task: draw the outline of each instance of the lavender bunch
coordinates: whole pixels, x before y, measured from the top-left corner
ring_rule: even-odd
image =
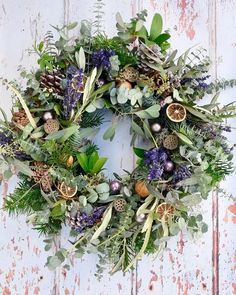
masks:
[[[71,114],[73,111],[77,106],[77,104],[80,99],[81,98],[84,84],[83,85],[84,75],[84,71],[73,66],[72,66],[70,67],[69,67],[66,74],[67,74],[67,82],[66,91],[63,103],[64,116],[68,119],[70,118]]]
[[[18,144],[14,143],[14,140],[12,136],[5,131],[4,131],[0,133],[0,146],[4,147],[4,154],[7,156],[16,158],[23,161],[26,160],[30,160],[31,158],[31,157],[21,150],[20,146]]]
[[[92,212],[89,214],[88,214],[85,212],[79,212],[77,213],[75,225],[73,226],[76,231],[81,232],[86,228],[88,227],[92,227],[95,224],[101,219],[106,207],[102,206],[103,207],[98,207],[94,208]]]
[[[115,55],[115,52],[113,50],[109,49],[100,49],[92,53],[92,62],[93,66],[98,67],[96,68],[102,67],[105,71],[109,71],[111,68],[111,63],[110,58]]]
[[[164,171],[164,167],[166,162],[168,159],[168,155],[167,150],[163,147],[159,148],[155,148],[146,152],[145,153],[144,163],[148,166],[149,170],[148,177],[149,180],[160,179]]]
[[[191,176],[191,173],[189,169],[186,165],[182,165],[178,167],[177,168],[174,172],[173,179],[172,181],[175,183],[179,183],[178,182],[188,178]]]

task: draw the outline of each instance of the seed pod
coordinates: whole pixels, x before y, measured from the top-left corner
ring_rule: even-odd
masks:
[[[163,145],[166,149],[171,150],[173,150],[177,148],[178,147],[178,143],[179,141],[177,136],[173,134],[169,135],[164,139]]]
[[[135,191],[141,198],[145,198],[149,196],[149,194],[150,194],[146,185],[143,181],[139,181],[135,183]]]
[[[118,212],[123,212],[125,210],[125,206],[127,203],[125,199],[119,198],[115,200],[114,199],[113,206],[114,204],[114,209]]]
[[[47,134],[50,134],[54,132],[57,132],[59,129],[60,128],[58,120],[54,119],[51,119],[47,120],[44,124],[44,129]]]

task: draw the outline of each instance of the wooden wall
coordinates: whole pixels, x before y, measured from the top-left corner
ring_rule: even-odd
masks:
[[[236,205],[232,200],[213,195],[197,209],[202,211],[205,219],[209,226],[209,231],[203,237],[196,241],[189,240],[186,235],[180,235],[171,241],[167,250],[159,257],[146,257],[136,265],[135,271],[124,276],[119,273],[111,277],[106,273],[100,283],[93,276],[97,259],[96,255],[91,255],[74,262],[74,268],[70,271],[60,270],[51,273],[44,265],[46,261],[46,255],[42,238],[38,237],[37,233],[25,224],[25,217],[11,218],[1,210],[0,215],[0,294],[7,295],[86,295],[106,295],[110,294],[133,295],[146,295],[150,294],[163,295],[196,295],[209,294],[232,295],[236,293]],[[115,14],[118,10],[127,20],[141,10],[146,8],[149,13],[148,22],[150,22],[154,12],[159,12],[163,15],[165,27],[171,29],[173,46],[178,48],[180,52],[191,46],[199,44],[207,49],[213,61],[212,70],[213,77],[236,78],[236,0],[104,0],[105,4],[104,28],[108,34],[113,34],[115,30]],[[0,75],[10,79],[18,78],[17,66],[21,64],[29,69],[35,65],[35,57],[28,55],[27,49],[31,47],[33,40],[42,38],[45,32],[50,29],[50,24],[57,25],[93,17],[93,0],[0,0]],[[122,168],[131,169],[134,162],[132,154],[129,146],[128,121],[124,121],[110,149],[102,139],[97,138],[97,142],[101,147],[102,154],[109,156],[108,170],[120,172]],[[11,102],[10,94],[1,86],[0,104],[8,113]],[[235,175],[228,178],[222,185],[230,193],[236,194],[236,180]],[[222,103],[228,102],[236,98],[236,89],[225,91],[222,95]],[[7,191],[12,191],[17,180],[13,179],[9,184],[4,183],[1,188],[3,198]],[[57,242],[57,246],[67,243],[66,229]],[[230,140],[235,142],[235,131]]]

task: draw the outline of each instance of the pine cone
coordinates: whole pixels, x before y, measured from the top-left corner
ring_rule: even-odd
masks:
[[[50,71],[47,71],[41,75],[40,80],[40,87],[41,87],[51,93],[62,95],[63,91],[61,87],[61,81],[64,77],[64,76],[60,71],[55,69],[55,70],[48,72]]]
[[[141,71],[148,73],[154,72],[156,70],[154,70],[147,64],[162,64],[164,60],[164,57],[159,46],[155,44],[149,47],[143,44],[141,44],[138,49],[137,51],[137,55],[139,58],[139,63],[138,67],[139,67]]]
[[[79,232],[81,232],[88,227],[92,227],[92,226],[100,221],[106,208],[105,206],[99,207],[94,208],[92,212],[89,214],[85,212],[80,211],[79,208],[79,204],[75,202],[73,202],[67,208],[66,217],[67,215],[67,221],[70,226],[75,230]]]
[[[48,174],[48,170],[49,168],[47,164],[43,162],[33,162],[33,167],[32,169],[34,172],[33,178],[35,182],[40,184],[44,192],[49,192],[51,189],[53,181],[51,176]]]
[[[22,109],[17,112],[14,112],[12,115],[12,123],[14,124],[18,124],[24,127],[30,122],[24,110],[25,109]]]

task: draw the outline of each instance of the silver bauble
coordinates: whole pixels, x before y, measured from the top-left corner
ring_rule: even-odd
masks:
[[[174,163],[173,162],[169,160],[168,162],[167,160],[164,166],[164,170],[167,172],[169,172],[173,171],[174,167]]]
[[[162,128],[160,124],[158,123],[153,123],[151,126],[151,130],[156,133],[160,132]]]
[[[143,223],[146,219],[146,215],[144,213],[140,213],[142,214],[136,215],[136,221],[139,223]]]
[[[112,181],[111,181],[109,185],[111,192],[115,194],[115,193],[119,193],[121,189],[122,185],[119,181],[115,180],[114,180]]]

